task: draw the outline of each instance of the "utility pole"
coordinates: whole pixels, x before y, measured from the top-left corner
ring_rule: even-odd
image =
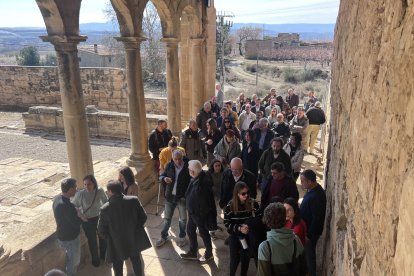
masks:
[[[216,25],[217,23],[219,27],[218,29],[219,33],[220,53],[220,71],[221,75],[220,78],[220,82],[222,89],[223,92],[224,90],[225,78],[225,73],[224,54],[224,44],[225,38],[224,31],[224,27],[228,28],[232,28],[233,23],[231,19],[227,20],[227,19],[225,21],[225,18],[234,18],[234,14],[228,12],[222,11],[220,11],[216,16]]]

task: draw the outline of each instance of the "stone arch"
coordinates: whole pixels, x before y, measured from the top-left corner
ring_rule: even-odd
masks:
[[[201,37],[202,35],[203,30],[202,21],[202,16],[200,8],[197,6],[191,5],[187,5],[182,9],[181,16],[181,23],[182,25],[185,20],[191,27],[188,31],[190,38]]]
[[[81,2],[80,0],[76,0],[68,2],[45,1],[35,0],[39,8],[45,23],[49,37],[50,36],[58,35],[63,36],[79,36],[79,18]]]
[[[178,38],[179,36],[179,30],[177,26],[177,16],[174,15],[174,10],[173,3],[170,2],[168,5],[165,0],[151,0],[151,1],[157,10],[161,22],[163,37],[165,38],[169,37],[173,37]]]

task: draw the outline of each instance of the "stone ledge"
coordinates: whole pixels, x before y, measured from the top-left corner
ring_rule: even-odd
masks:
[[[27,66],[12,66],[0,65],[0,108],[8,110],[26,110],[31,106],[36,106],[38,105],[60,107],[61,103],[61,98],[59,84],[58,72],[56,67],[39,66],[35,67]],[[99,109],[120,112],[127,112],[128,108],[128,89],[124,70],[115,68],[80,68],[82,91],[84,95],[84,100],[86,105],[96,105]],[[166,98],[149,96],[145,98],[145,105],[148,113],[167,114],[167,109]]]
[[[93,137],[104,137],[113,138],[130,139],[129,122],[129,114],[109,111],[94,110],[88,107],[88,110],[93,110],[91,113],[87,113],[87,118],[89,129],[89,135]],[[29,108],[28,112],[23,113],[22,116],[27,130],[31,129],[57,133],[64,133],[63,112],[61,108],[55,107],[35,106]],[[166,115],[147,114],[146,116],[148,129],[149,132],[157,126],[157,121],[160,119],[167,119]]]

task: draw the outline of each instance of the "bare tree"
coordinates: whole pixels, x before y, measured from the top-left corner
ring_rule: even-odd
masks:
[[[144,14],[142,23],[143,31],[148,39],[140,45],[142,50],[141,53],[144,72],[144,77],[149,75],[154,79],[159,80],[162,78],[165,65],[165,48],[161,41],[162,35],[162,29],[158,13],[154,5],[150,2],[148,2]],[[114,24],[118,24],[116,14],[110,2],[107,2],[105,9],[103,11],[107,19]],[[124,52],[122,45],[114,40],[104,36],[103,43],[112,49],[115,53]],[[112,36],[116,36],[113,33]]]
[[[165,54],[165,48],[162,42],[160,41],[162,37],[162,29],[159,18],[158,13],[154,5],[149,1],[144,12],[143,22],[143,30],[147,36],[147,40],[143,44],[143,65],[145,69],[149,71],[153,79],[158,80],[162,78],[165,66],[166,61]]]
[[[262,36],[262,30],[261,28],[253,27],[243,27],[237,30],[236,29],[235,35],[238,42],[240,55],[244,56],[244,42],[247,40],[253,40],[260,39]]]

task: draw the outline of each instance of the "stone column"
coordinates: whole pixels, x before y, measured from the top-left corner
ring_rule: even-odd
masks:
[[[187,19],[187,15],[183,14],[181,18],[181,32],[179,54],[180,79],[181,111],[181,115],[182,123],[187,124],[190,118],[194,116],[192,113],[192,105],[191,80],[190,51],[189,34],[188,36],[189,28],[189,24]]]
[[[182,128],[181,123],[180,84],[179,75],[178,47],[178,39],[174,38],[163,38],[162,41],[166,43],[167,52],[166,69],[167,95],[167,107],[168,123],[169,127],[174,135],[180,137],[181,132]]]
[[[89,140],[89,134],[86,116],[83,94],[81,86],[79,63],[77,53],[77,44],[87,38],[83,36],[62,37],[54,36],[43,36],[42,40],[53,44],[55,48],[58,62],[58,71],[62,105],[63,113],[63,119],[67,148],[71,176],[77,180],[78,187],[83,187],[83,178],[89,174],[93,174],[93,167],[91,151]]]
[[[139,169],[147,166],[147,163],[151,163],[150,156],[148,150],[148,130],[146,117],[146,113],[142,72],[140,49],[141,42],[147,40],[143,37],[117,37],[116,40],[121,42],[124,44],[126,55],[126,74],[128,89],[128,102],[129,120],[131,149],[131,153],[127,161],[127,165]]]
[[[192,66],[191,70],[192,80],[192,113],[194,117],[203,106],[205,100],[206,102],[206,98],[204,90],[205,75],[204,72],[204,62],[203,58],[204,40],[203,38],[191,38],[191,62]]]

